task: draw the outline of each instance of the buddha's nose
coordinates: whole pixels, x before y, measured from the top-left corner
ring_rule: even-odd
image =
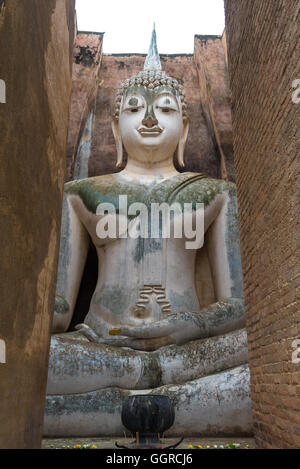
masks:
[[[154,126],[158,125],[158,121],[154,113],[153,107],[152,105],[150,112],[147,110],[143,120],[142,123],[145,127],[150,128]]]

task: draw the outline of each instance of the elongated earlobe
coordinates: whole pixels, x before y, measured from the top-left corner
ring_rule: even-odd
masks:
[[[123,145],[122,140],[120,136],[119,131],[118,119],[114,118],[112,124],[112,129],[114,136],[116,144],[117,150],[117,160],[116,167],[118,168],[122,166],[123,162]]]
[[[184,153],[185,145],[187,138],[189,130],[189,120],[185,118],[183,126],[183,131],[178,145],[177,152],[177,160],[180,167],[184,167],[185,166],[184,161]]]

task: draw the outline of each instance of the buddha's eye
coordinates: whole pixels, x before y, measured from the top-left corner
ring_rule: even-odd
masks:
[[[129,100],[129,103],[128,101],[129,106],[138,106],[138,99],[133,97]]]
[[[175,109],[173,105],[172,107],[171,104],[169,107],[163,106],[158,105],[157,107],[156,105],[156,109],[159,109],[161,112],[166,113],[171,113],[177,110]]]
[[[165,113],[170,113],[178,110],[178,108],[177,104],[173,98],[174,97],[164,96],[160,96],[159,99],[157,99],[155,108],[158,109],[162,112]]]
[[[132,96],[130,97],[129,97],[125,104],[124,109],[126,112],[135,113],[139,112],[144,106],[143,102],[141,98],[137,96]]]

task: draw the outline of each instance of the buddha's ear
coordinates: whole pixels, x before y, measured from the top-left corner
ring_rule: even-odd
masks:
[[[184,161],[184,153],[185,145],[187,138],[189,130],[189,120],[190,119],[186,118],[183,123],[183,131],[181,136],[179,142],[177,150],[177,160],[180,167],[184,167],[185,166]]]
[[[119,130],[119,126],[118,119],[114,118],[113,117],[112,125],[112,129],[114,136],[116,144],[117,150],[117,160],[116,167],[118,168],[122,166],[123,160],[123,145]]]

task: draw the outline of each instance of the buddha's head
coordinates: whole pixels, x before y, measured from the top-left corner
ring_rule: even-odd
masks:
[[[117,166],[121,166],[123,159],[123,144],[130,159],[145,163],[160,163],[172,159],[176,149],[179,166],[184,166],[183,154],[189,126],[186,111],[185,94],[182,87],[177,80],[167,76],[162,70],[156,44],[156,35],[154,30],[152,36],[152,40],[148,56],[145,63],[145,69],[136,76],[122,83],[117,93],[115,113],[113,120],[113,130],[117,146],[118,154]]]

